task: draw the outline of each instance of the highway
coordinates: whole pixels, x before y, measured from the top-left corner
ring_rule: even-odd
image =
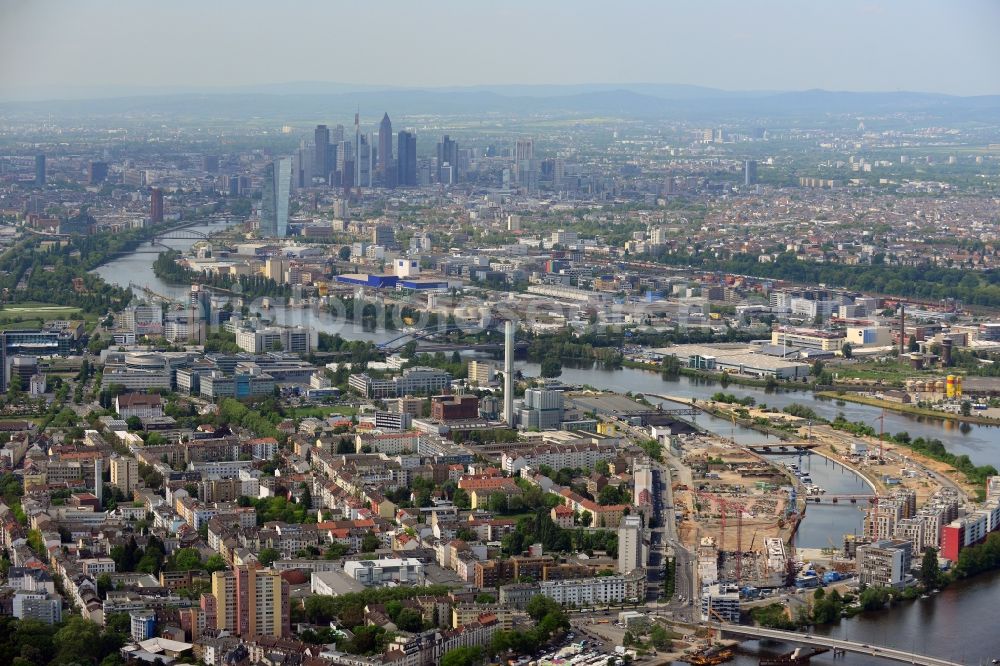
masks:
[[[706,624],[724,634],[735,635],[753,638],[766,638],[817,646],[841,649],[849,652],[874,656],[897,661],[928,666],[958,666],[958,662],[951,661],[890,648],[860,643],[817,635],[763,628],[761,627],[712,622]]]

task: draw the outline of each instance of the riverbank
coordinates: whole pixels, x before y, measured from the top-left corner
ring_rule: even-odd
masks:
[[[734,384],[744,386],[769,389],[781,388],[786,390],[809,391],[813,390],[813,385],[802,382],[793,382],[771,378],[764,380],[727,373],[716,373],[690,368],[680,367],[677,374],[682,376],[727,384]],[[642,362],[629,359],[622,359],[621,366],[630,368],[662,373],[662,368],[659,364]]]
[[[898,413],[943,420],[982,425],[1000,426],[1000,420],[994,419],[973,414],[965,415],[922,408],[911,405],[903,404],[872,397],[837,391],[817,391],[815,395],[823,397],[857,403],[881,408]]]

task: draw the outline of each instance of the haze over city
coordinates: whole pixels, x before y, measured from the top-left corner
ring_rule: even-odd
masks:
[[[261,1],[95,2],[3,0],[0,11],[0,99],[40,99],[197,90],[204,91],[296,81],[334,82],[368,86],[437,87],[512,84],[675,83],[735,90],[792,90],[913,91],[968,95],[1000,94],[1000,72],[988,64],[1000,61],[995,31],[1000,22],[1000,5],[990,0],[933,1],[857,0],[825,2],[713,0],[709,2],[683,3],[628,0],[612,4],[597,1],[480,3],[455,0],[417,4],[397,1],[370,3],[295,2],[281,5]]]

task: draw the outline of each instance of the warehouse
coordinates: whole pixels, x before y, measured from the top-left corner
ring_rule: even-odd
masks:
[[[392,288],[396,286],[398,279],[396,275],[356,274],[343,274],[335,277],[337,282],[359,286],[374,288]]]
[[[784,380],[794,380],[808,376],[811,367],[807,364],[790,361],[761,354],[745,353],[716,357],[714,363],[716,371],[759,377],[771,377]]]

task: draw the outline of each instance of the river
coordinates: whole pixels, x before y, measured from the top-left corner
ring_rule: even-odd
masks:
[[[954,586],[931,598],[905,603],[890,612],[866,614],[814,631],[874,645],[889,646],[972,664],[987,663],[1000,655],[1000,635],[996,630],[995,610],[1000,604],[1000,571]],[[564,367],[561,380],[574,384],[584,384],[616,392],[651,393],[706,399],[721,388],[717,382],[685,377],[665,380],[658,373],[627,368],[612,370],[589,365],[585,367]],[[974,425],[963,428],[952,422],[886,412],[884,427],[888,432],[908,431],[912,436],[939,437],[950,451],[967,455],[978,464],[992,464],[1000,468],[1000,427]],[[833,419],[840,411],[849,419],[878,426],[882,410],[873,407],[819,398],[806,391],[768,390],[731,384],[724,391],[742,397],[751,396],[759,403],[781,408],[793,403],[806,404],[822,417]],[[801,526],[795,542],[806,547],[838,545],[842,534],[860,530],[862,515],[858,507],[811,505]],[[186,301],[188,288],[168,285],[152,273],[153,254],[137,253],[120,257],[94,271],[109,282],[125,287],[131,282]],[[396,331],[367,331],[313,309],[274,307],[266,313],[280,323],[311,325],[322,332],[337,333],[346,338],[380,342],[396,337]],[[861,494],[870,491],[858,475],[818,456],[811,456],[802,463],[817,484],[832,492]],[[696,421],[707,429],[742,442],[764,442],[765,435],[701,414]],[[790,646],[749,641],[742,644],[734,662],[740,666],[755,664],[760,655],[788,651]],[[812,660],[817,664],[888,664],[887,660],[857,655],[835,660],[828,653]],[[521,362],[517,366],[527,375],[539,375],[539,365]],[[220,230],[225,222],[191,227],[206,234]],[[190,247],[194,241],[168,240],[170,246],[181,251]]]

